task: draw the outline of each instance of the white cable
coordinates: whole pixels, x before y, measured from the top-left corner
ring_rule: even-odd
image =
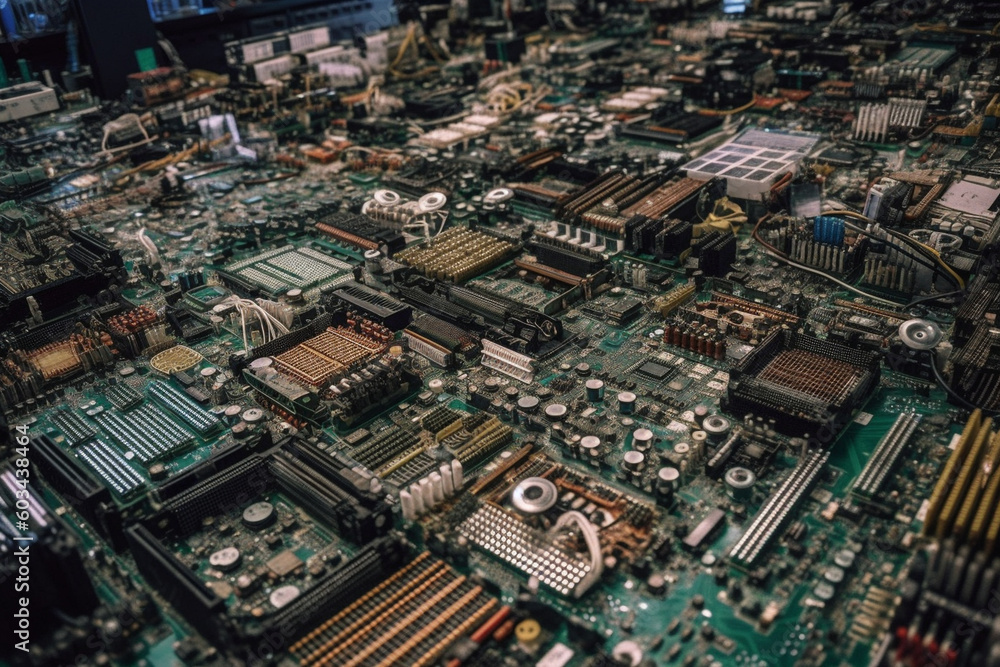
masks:
[[[583,535],[589,551],[591,568],[589,573],[583,577],[575,590],[575,597],[581,597],[599,580],[603,573],[603,557],[597,527],[584,515],[578,511],[573,510],[562,513],[550,531],[555,532],[563,528],[570,523],[575,523]]]
[[[160,256],[158,250],[152,240],[146,236],[146,228],[144,227],[139,230],[137,238],[142,246],[145,248],[149,257],[151,266],[156,266],[160,264]]]

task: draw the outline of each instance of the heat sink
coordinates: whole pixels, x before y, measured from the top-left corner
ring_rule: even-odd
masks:
[[[365,336],[345,327],[331,327],[317,335],[274,357],[275,364],[282,373],[308,386],[319,387],[325,384],[332,378],[349,370],[380,353],[386,348],[384,343]]]
[[[409,248],[398,253],[395,258],[399,262],[415,268],[429,278],[454,282],[461,282],[477,276],[499,265],[508,259],[516,251],[514,246],[491,235],[465,228],[456,227],[445,231],[427,243]]]
[[[402,664],[422,667],[435,664],[448,648],[485,622],[500,609],[499,601],[484,592],[483,587],[460,575],[445,563],[424,552],[386,577],[379,583],[315,627],[291,646],[291,652],[301,666],[335,665],[341,667],[389,667]]]
[[[832,441],[833,435],[849,422],[853,411],[859,407],[881,378],[878,353],[859,350],[785,330],[772,332],[753,352],[744,357],[731,371],[727,394],[723,402],[724,409],[738,415],[752,414],[776,419],[778,430],[790,435],[809,434]]]

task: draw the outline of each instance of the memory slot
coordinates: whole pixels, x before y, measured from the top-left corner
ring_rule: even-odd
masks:
[[[534,377],[534,369],[532,359],[485,339],[481,342],[483,346],[481,362],[483,366],[494,370],[526,383],[530,383]]]
[[[142,395],[135,389],[129,385],[124,383],[120,383],[111,387],[107,392],[106,396],[113,406],[119,410],[126,410],[139,404],[143,399]]]
[[[76,452],[79,457],[113,489],[121,498],[128,498],[145,487],[146,483],[142,476],[132,467],[125,456],[114,446],[100,439],[82,446]]]
[[[195,441],[194,437],[174,422],[164,413],[154,406],[147,404],[129,414],[130,417],[139,421],[141,426],[165,437],[166,442],[170,443],[172,449],[189,445]]]
[[[405,548],[396,538],[386,537],[372,541],[346,562],[324,576],[305,592],[273,616],[265,629],[284,637],[296,638],[303,637],[325,619],[330,618],[332,614],[346,608],[400,566],[405,554]],[[292,648],[299,646],[297,641]]]
[[[149,464],[164,456],[166,452],[161,443],[154,439],[152,434],[141,433],[115,413],[109,411],[99,414],[95,418],[105,431],[109,433],[114,439],[143,463]]]
[[[406,301],[418,306],[423,310],[428,310],[457,322],[471,322],[474,318],[474,313],[468,309],[453,303],[444,298],[437,295],[428,293],[418,288],[399,286],[399,294]]]
[[[512,442],[513,437],[511,427],[502,422],[494,416],[475,430],[471,439],[463,445],[455,450],[455,455],[465,467],[469,468],[491,456],[504,447]]]
[[[561,595],[570,597],[590,570],[590,566],[578,557],[565,552],[552,543],[543,532],[525,524],[495,505],[484,502],[459,528],[459,532],[477,546],[530,577],[536,577],[539,582]]]
[[[915,413],[907,412],[900,415],[886,434],[881,440],[852,487],[853,494],[869,498],[875,498],[881,489],[907,444],[915,432],[922,419],[921,415]]]
[[[451,324],[432,315],[425,314],[415,318],[404,332],[411,332],[452,352],[468,353],[474,351],[478,345],[478,338],[470,334],[468,330]]]
[[[303,666],[339,665],[343,667],[408,665],[423,666],[433,664],[445,650],[497,608],[498,602],[443,563],[421,554],[410,564],[393,574],[292,646],[292,652]]]
[[[418,438],[413,434],[394,426],[384,431],[371,440],[359,446],[352,451],[351,457],[363,465],[372,469],[377,468],[394,457],[418,443]]]
[[[76,445],[86,441],[92,438],[96,435],[97,431],[78,414],[72,410],[66,409],[59,409],[50,416],[52,423],[63,433],[70,445]]]
[[[154,381],[148,388],[149,394],[177,416],[200,435],[205,435],[219,427],[221,422],[213,415],[200,406],[192,399],[169,383],[162,381]]]
[[[399,487],[403,487],[437,470],[440,466],[440,462],[422,449],[415,449],[380,468],[378,472],[386,481]]]
[[[787,478],[771,495],[748,526],[743,535],[731,550],[729,556],[735,562],[747,567],[751,566],[762,554],[768,545],[791,517],[792,513],[812,487],[829,456],[829,451],[814,451],[807,454]]]
[[[452,352],[412,331],[404,330],[402,334],[407,343],[409,349],[423,356],[439,367],[446,368],[453,366],[454,362],[454,356]]]
[[[422,428],[427,431],[435,434],[448,425],[459,419],[461,415],[457,412],[443,405],[438,405],[421,417],[420,422]]]
[[[333,292],[331,296],[365,315],[366,317],[395,331],[405,327],[411,319],[412,308],[391,297],[367,287],[356,283],[350,283]]]

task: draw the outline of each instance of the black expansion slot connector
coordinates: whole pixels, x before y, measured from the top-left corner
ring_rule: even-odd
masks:
[[[357,311],[365,317],[382,325],[394,331],[398,331],[404,328],[409,324],[412,317],[412,308],[394,298],[360,284],[352,283],[340,287],[331,293],[329,302],[331,309],[335,310],[338,304],[349,307]]]

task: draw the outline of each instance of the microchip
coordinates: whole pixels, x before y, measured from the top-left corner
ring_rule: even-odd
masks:
[[[648,361],[641,366],[638,370],[639,374],[650,379],[661,381],[668,377],[671,373],[672,369],[666,366],[650,361]]]
[[[200,403],[208,403],[210,399],[208,395],[197,387],[192,386],[186,388],[185,392],[195,400]]]
[[[830,147],[820,153],[817,157],[818,161],[837,166],[849,167],[857,164],[860,156],[852,149],[844,147]]]
[[[273,578],[282,578],[294,572],[304,565],[303,561],[296,556],[292,551],[284,551],[268,561],[267,566],[270,571]]]

